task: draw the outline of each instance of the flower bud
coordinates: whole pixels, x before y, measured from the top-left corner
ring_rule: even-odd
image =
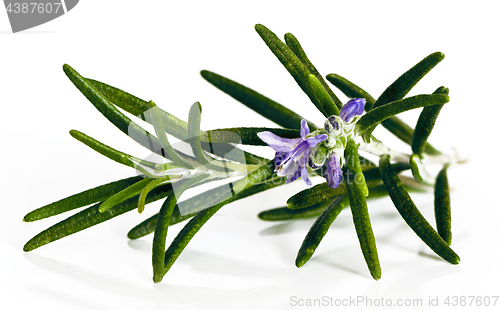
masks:
[[[312,149],[308,159],[308,165],[314,170],[321,168],[327,159],[329,150],[322,142],[321,144],[316,145],[316,147]]]
[[[355,117],[360,116],[363,114],[364,109],[366,102],[367,101],[363,98],[355,98],[348,101],[341,110],[340,113],[340,118],[346,122],[346,123],[350,123]]]
[[[324,126],[325,130],[329,136],[336,136],[342,133],[343,127],[343,122],[342,120],[339,116],[333,115],[326,119]]]

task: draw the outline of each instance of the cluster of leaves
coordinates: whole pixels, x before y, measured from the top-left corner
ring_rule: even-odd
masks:
[[[72,136],[101,154],[117,162],[140,170],[143,175],[120,180],[79,193],[34,210],[25,216],[24,222],[35,221],[86,206],[90,206],[41,232],[26,243],[23,250],[29,251],[100,223],[137,208],[141,213],[147,203],[166,198],[158,213],[129,230],[128,237],[134,239],[153,233],[153,280],[159,283],[196,233],[220,208],[229,203],[286,183],[286,179],[275,175],[273,161],[239,150],[243,156],[231,158],[236,143],[265,146],[256,134],[262,131],[270,131],[282,137],[293,138],[299,137],[301,116],[274,101],[251,89],[210,71],[201,71],[203,78],[235,99],[284,128],[231,128],[200,131],[201,106],[196,102],[191,109],[188,122],[183,121],[157,107],[152,101],[148,102],[101,82],[83,77],[67,64],[63,66],[64,71],[71,81],[98,110],[114,125],[141,145],[169,160],[167,164],[159,164],[140,159],[114,149],[76,130],[69,131]],[[344,156],[348,159],[344,172],[344,181],[336,190],[323,183],[299,192],[288,199],[286,207],[260,212],[259,218],[270,221],[317,217],[298,252],[296,264],[299,268],[308,261],[335,219],[343,209],[350,206],[361,249],[371,274],[376,279],[381,278],[381,270],[366,201],[388,195],[407,224],[436,254],[452,264],[457,264],[460,258],[451,250],[450,203],[445,163],[440,173],[433,181],[435,188],[435,211],[437,230],[424,218],[410,198],[408,191],[422,190],[398,174],[402,171],[411,169],[415,180],[421,183],[429,183],[421,175],[421,158],[440,156],[440,152],[426,142],[441,108],[449,101],[447,88],[440,87],[432,94],[404,98],[415,84],[443,59],[444,55],[438,52],[430,55],[406,72],[387,88],[377,100],[355,84],[336,74],[327,74],[325,79],[350,98],[366,98],[365,114],[357,121],[356,130],[366,143],[376,140],[372,135],[373,129],[380,124],[411,147],[413,153],[407,162],[391,163],[389,154],[381,154],[378,166],[357,154],[359,145],[353,140],[348,141]],[[313,103],[326,117],[339,114],[342,104],[307,56],[296,38],[290,33],[285,34],[285,43],[263,25],[256,25],[256,31]],[[243,165],[250,173],[237,181],[219,186],[181,202],[177,200],[185,190],[211,181],[223,179]],[[424,107],[414,130],[395,115],[403,111]],[[181,153],[169,145],[166,133],[189,143],[193,150],[194,157]],[[167,249],[165,243],[169,226],[190,219]],[[156,136],[141,127],[123,113],[120,109],[151,123],[155,129]],[[201,173],[181,174],[177,171],[199,171],[198,167],[204,167]],[[316,125],[308,121],[311,130],[318,129]],[[319,169],[316,174],[322,176],[325,169]]]

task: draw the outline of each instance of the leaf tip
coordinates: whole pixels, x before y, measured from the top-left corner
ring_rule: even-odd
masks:
[[[295,262],[295,264],[297,268],[301,268],[305,263],[306,262],[302,259],[297,258]]]
[[[127,234],[127,238],[131,239],[132,240],[136,239],[135,235],[133,233],[134,229],[130,230]]]
[[[370,270],[370,273],[373,278],[373,279],[377,280],[377,281],[381,279],[381,273],[382,273],[380,268],[377,268],[373,270]]]
[[[291,43],[288,41],[292,40],[296,40],[295,36],[292,33],[288,32],[284,35],[285,40],[287,43],[287,44]]]
[[[70,66],[68,64],[64,64],[63,66],[63,70],[67,76],[68,75],[72,72],[70,71],[74,71],[74,69]]]
[[[32,246],[31,243],[31,242],[33,239],[29,240],[23,247],[23,251],[25,252],[29,252],[33,250],[34,249],[36,248]]]

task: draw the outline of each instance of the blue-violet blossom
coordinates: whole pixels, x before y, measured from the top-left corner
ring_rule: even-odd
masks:
[[[342,179],[342,167],[344,163],[344,157],[343,155],[348,139],[352,138],[354,126],[358,119],[363,113],[366,102],[365,98],[355,98],[350,100],[344,105],[340,111],[339,116],[334,115],[327,118],[325,122],[325,130],[328,135],[328,140],[324,143],[329,149],[328,155],[327,168],[325,175],[328,185],[333,188],[337,188],[340,184]]]
[[[274,149],[276,153],[274,161],[275,165],[275,171],[278,176],[287,176],[287,183],[289,183],[301,176],[306,184],[310,186],[312,184],[308,177],[307,164],[311,149],[313,148],[319,143],[327,139],[327,134],[320,134],[315,136],[309,137],[310,131],[306,121],[303,119],[301,122],[300,134],[302,138],[289,139],[280,137],[268,131],[260,132],[256,135],[262,140]]]
[[[366,100],[362,98],[355,98],[348,101],[341,109],[339,116],[333,115],[327,118],[325,122],[324,128],[327,134],[311,134],[306,121],[302,119],[300,132],[302,138],[290,139],[282,138],[268,131],[258,133],[259,138],[273,148],[276,152],[275,159],[275,171],[278,176],[287,176],[287,184],[301,176],[308,186],[312,184],[308,177],[307,165],[313,170],[321,168],[326,160],[327,165],[325,173],[325,177],[328,185],[333,188],[337,188],[340,184],[342,179],[342,167],[344,163],[344,151],[348,140],[353,138],[355,125],[359,118],[363,113]],[[314,133],[318,133],[323,130],[319,130]],[[326,157],[324,152],[326,147]]]

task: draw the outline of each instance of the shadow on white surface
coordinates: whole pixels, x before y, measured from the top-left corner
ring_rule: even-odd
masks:
[[[190,281],[190,285],[172,285],[166,281],[157,284],[140,282],[136,283],[129,282],[119,278],[112,278],[104,276],[96,272],[90,272],[61,261],[26,252],[25,257],[27,261],[42,269],[63,277],[62,281],[67,283],[66,289],[71,289],[70,293],[64,289],[65,285],[36,285],[32,283],[26,286],[26,290],[45,296],[59,306],[68,306],[72,309],[109,309],[108,304],[114,305],[112,309],[131,309],[133,304],[148,305],[147,309],[166,309],[165,305],[179,309],[214,308],[218,307],[227,308],[241,300],[245,300],[244,309],[267,309],[261,307],[262,303],[272,305],[274,296],[272,285],[251,285],[246,289],[242,289],[240,284],[234,285],[228,280],[222,285],[206,286],[200,285],[194,281]],[[226,259],[204,254],[204,267],[199,271],[214,273],[227,273],[233,275],[245,277],[250,276],[273,276],[270,269],[254,268],[239,268]],[[187,253],[183,254],[183,263],[199,262],[200,253]],[[73,291],[75,287],[82,287],[80,291]],[[208,264],[212,268],[205,268]]]
[[[146,299],[153,297],[151,294],[148,294],[148,290],[143,290],[137,285],[133,283],[128,283],[123,281],[118,278],[112,278],[106,277],[98,273],[85,270],[64,262],[42,256],[32,253],[25,253],[24,256],[29,262],[40,268],[64,277],[81,283],[88,287],[92,287],[108,294],[110,293],[125,296],[130,296],[131,293]]]

